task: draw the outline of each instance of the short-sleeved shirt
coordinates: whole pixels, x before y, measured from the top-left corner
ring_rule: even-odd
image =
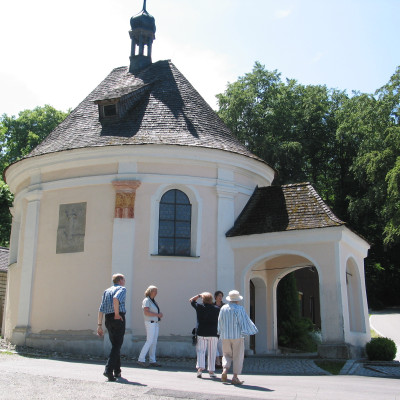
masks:
[[[203,336],[208,337],[213,336],[217,337],[218,318],[220,309],[219,307],[212,304],[202,304],[192,301],[191,304],[196,310],[198,324],[197,331],[197,336]]]
[[[149,316],[145,315],[144,310],[144,308],[148,307],[150,312],[158,314],[159,312],[157,307],[153,301],[148,297],[147,297],[143,299],[142,306],[144,318],[145,321],[158,321],[158,317],[156,316]]]
[[[114,312],[113,298],[117,298],[119,302],[119,313],[126,313],[125,305],[126,293],[126,288],[117,284],[105,290],[103,295],[102,300],[99,311],[105,314],[110,314]]]
[[[221,307],[218,322],[218,331],[221,339],[238,339],[247,335],[255,335],[258,331],[255,325],[246,313],[244,307],[240,305],[231,302]]]

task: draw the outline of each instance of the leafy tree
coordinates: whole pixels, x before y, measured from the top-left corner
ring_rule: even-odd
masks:
[[[9,247],[9,242],[11,230],[11,215],[9,209],[12,205],[13,196],[10,192],[7,185],[0,179],[0,246]]]
[[[57,110],[48,105],[30,110],[26,110],[19,113],[18,117],[3,114],[0,120],[0,166],[2,172],[10,164],[25,156],[45,138],[58,124],[62,122],[69,113],[69,111],[65,113]],[[5,246],[9,245],[11,218],[9,208],[12,204],[13,197],[4,181],[0,178],[0,245]]]
[[[59,111],[48,105],[41,107],[37,107],[32,110],[26,110],[19,113],[18,118],[14,116],[8,116],[5,114],[1,117],[0,124],[2,156],[2,163],[8,165],[27,155],[35,147],[60,123],[64,120],[69,113]]]
[[[276,161],[279,144],[279,138],[274,138],[274,124],[276,127],[275,107],[281,88],[283,85],[280,79],[280,74],[275,71],[271,72],[265,71],[264,67],[260,64],[256,63],[252,73],[247,74],[236,82],[229,84],[225,93],[217,95],[219,106],[219,115],[236,136],[246,145],[248,149],[273,165]]]
[[[371,250],[366,264],[367,284],[367,289],[370,305],[400,305],[400,292],[396,289],[400,284],[400,134],[400,68],[398,68],[387,84],[376,91],[374,95],[358,94],[348,101],[344,109],[338,132],[347,138],[353,149],[353,155],[349,170],[352,181],[352,188],[347,192],[349,222],[353,226],[371,242]]]
[[[265,160],[278,171],[274,184],[283,184],[305,181],[311,182],[338,217],[347,222],[371,243],[371,249],[366,264],[367,290],[372,303],[379,300],[387,304],[400,304],[400,292],[392,289],[400,281],[400,66],[387,84],[372,94],[354,92],[350,98],[345,92],[318,85],[305,86],[290,78],[283,82],[278,71],[268,71],[259,63],[255,63],[253,70],[229,85],[224,93],[218,95],[219,109],[218,113],[232,131],[252,152]],[[384,288],[387,283],[391,289]]]
[[[332,206],[341,203],[337,198],[341,186],[339,170],[341,166],[344,173],[349,168],[338,155],[338,145],[336,134],[338,123],[338,113],[348,98],[346,93],[319,85],[311,85],[305,86],[292,79],[288,79],[283,83],[277,71],[268,72],[262,64],[256,63],[251,73],[239,78],[237,82],[228,84],[226,92],[217,96],[219,104],[219,114],[235,135],[254,153],[270,163],[278,172],[273,184],[281,184],[305,181],[310,181],[328,202]],[[341,196],[345,199],[345,193]]]

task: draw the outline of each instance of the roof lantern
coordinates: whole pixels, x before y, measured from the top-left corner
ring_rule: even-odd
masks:
[[[152,63],[151,54],[153,41],[155,38],[156,26],[154,17],[149,14],[146,9],[146,0],[144,0],[142,12],[130,19],[131,30],[129,33],[131,40],[131,47],[130,64],[129,73],[135,74]]]

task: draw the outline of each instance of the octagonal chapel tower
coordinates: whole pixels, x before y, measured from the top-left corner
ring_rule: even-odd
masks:
[[[329,340],[346,347],[353,339],[344,335],[348,326],[347,291],[337,289],[336,281],[346,275],[341,270],[342,262],[334,251],[332,261],[324,262],[325,248],[321,254],[316,243],[326,234],[334,247],[345,233],[357,244],[350,268],[358,273],[356,306],[353,316],[355,329],[366,332],[365,300],[362,270],[367,245],[334,216],[308,184],[280,189],[277,197],[259,197],[259,189],[266,195],[274,177],[274,171],[268,164],[251,153],[235,137],[170,60],[151,62],[152,45],[156,28],[154,18],[148,13],[145,1],[142,12],[131,20],[131,44],[130,67],[115,68],[71,113],[53,132],[25,158],[9,166],[5,173],[6,180],[15,196],[14,201],[4,336],[13,343],[82,353],[103,354],[109,341],[96,337],[97,312],[104,289],[110,286],[111,275],[118,272],[126,276],[127,298],[127,329],[123,352],[134,356],[142,346],[145,336],[141,305],[145,289],[152,284],[158,287],[158,300],[164,317],[160,325],[159,355],[194,355],[189,334],[197,321],[187,299],[199,292],[221,290],[225,293],[235,288],[244,293],[246,309],[250,308],[249,282],[257,278],[264,286],[255,294],[258,304],[255,316],[260,332],[253,351],[260,353],[277,353],[275,289],[277,276],[267,275],[278,255],[287,272],[306,264],[315,263],[318,270],[326,268],[332,272],[320,276],[321,285],[332,285],[331,298],[321,307],[321,315],[328,312],[333,322],[323,326]],[[309,208],[307,224],[296,206],[288,211],[286,207],[290,199],[297,199]],[[280,211],[291,224],[273,224],[274,218],[281,218]],[[260,208],[272,212],[248,220]],[[265,270],[255,267],[269,260]],[[302,228],[313,234],[307,237]],[[244,235],[247,241],[238,241]]]

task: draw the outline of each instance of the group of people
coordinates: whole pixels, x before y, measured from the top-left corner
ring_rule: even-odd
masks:
[[[192,297],[189,301],[196,311],[197,319],[197,325],[196,329],[197,339],[196,349],[197,355],[197,377],[201,379],[205,364],[205,356],[208,352],[207,366],[210,378],[216,378],[215,369],[222,366],[221,382],[226,382],[229,369],[233,362],[233,371],[232,384],[239,385],[243,383],[238,376],[242,371],[244,356],[244,336],[257,333],[256,327],[239,303],[243,298],[238,291],[232,290],[226,298],[227,304],[223,304],[223,293],[219,291],[215,292],[215,303],[211,293],[205,292]],[[102,326],[104,317],[112,347],[103,373],[109,381],[115,381],[121,374],[120,350],[122,346],[125,332],[125,302],[126,298],[125,277],[121,274],[115,274],[112,278],[114,285],[104,291],[98,314],[98,321],[97,332],[98,336],[103,337],[104,333]],[[161,366],[156,360],[156,349],[159,330],[159,323],[163,315],[155,299],[158,289],[154,286],[149,286],[146,290],[142,305],[147,337],[138,359],[138,364],[143,367],[157,367]],[[149,363],[145,362],[148,353]],[[201,299],[202,303],[197,302]]]
[[[244,336],[257,334],[258,330],[245,311],[244,307],[238,304],[243,298],[237,290],[232,290],[226,298],[227,304],[222,303],[223,294],[220,290],[215,293],[215,301],[214,303],[212,293],[204,292],[188,299],[192,306],[196,310],[197,318],[197,342],[196,346],[197,358],[196,369],[197,367],[197,377],[202,379],[202,374],[205,369],[205,354],[208,353],[207,362],[208,371],[211,378],[216,378],[215,370],[220,363],[222,354],[222,368],[221,381],[226,382],[229,369],[233,363],[233,376],[231,382],[235,385],[240,385],[243,383],[238,376],[241,372],[243,367],[244,353]],[[201,299],[202,303],[196,302]]]

